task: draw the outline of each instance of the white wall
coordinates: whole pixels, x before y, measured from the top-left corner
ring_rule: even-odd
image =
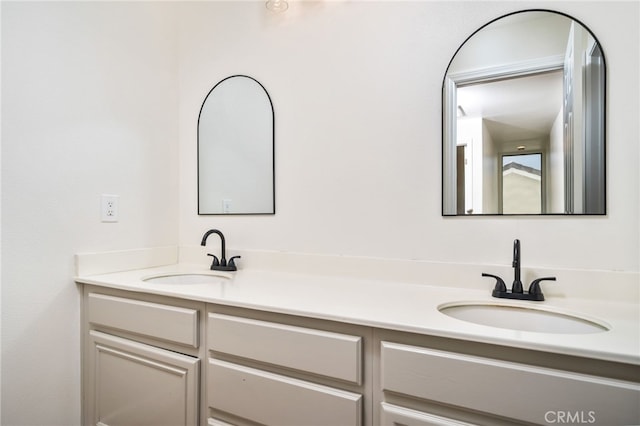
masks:
[[[229,247],[459,262],[509,264],[512,239],[521,238],[525,265],[639,271],[639,248],[638,101],[639,81],[638,50],[630,48],[630,41],[638,41],[638,3],[626,2],[339,2],[305,3],[291,1],[290,10],[279,17],[267,14],[262,3],[192,3],[181,9],[180,76],[180,242],[184,245],[197,245],[203,232],[213,227],[224,230]],[[602,44],[608,67],[608,118],[607,129],[608,215],[604,217],[441,218],[441,88],[444,71],[457,48],[476,28],[503,14],[528,7],[552,8],[575,16],[595,33]],[[196,216],[196,118],[203,97],[218,80],[235,73],[246,73],[258,79],[268,90],[274,102],[276,121],[276,215],[270,217]]]
[[[502,172],[502,162],[500,158],[500,154],[497,149],[497,145],[494,141],[486,125],[486,121],[482,119],[482,155],[481,159],[482,169],[482,192],[483,213],[496,213],[499,211],[500,195],[499,187],[500,175]]]
[[[451,65],[448,71],[452,73],[465,72],[521,62],[536,60],[564,55],[570,25],[568,20],[561,15],[549,14],[540,12],[536,18],[523,21],[518,13],[509,18],[505,18],[476,34],[466,43],[464,48],[456,55],[456,59]],[[508,11],[522,10],[526,8],[515,8]],[[495,18],[503,15],[496,15]]]
[[[177,75],[175,23],[171,5],[150,3],[2,2],[2,365],[2,425],[72,425],[80,423],[80,360],[79,297],[73,278],[73,253],[177,244]],[[99,206],[101,193],[120,194],[120,223],[100,223]]]
[[[465,166],[465,211],[469,211],[469,205],[474,214],[481,214],[491,212],[497,212],[497,207],[487,211],[488,206],[484,196],[486,171],[485,138],[485,129],[482,117],[465,117],[457,120],[456,136],[458,145],[466,145],[466,150],[470,151],[470,156],[465,152],[465,159],[470,165]]]
[[[628,94],[639,92],[639,51],[627,47],[639,38],[638,3],[586,2],[296,2],[292,0],[290,10],[280,17],[267,14],[263,3],[72,2],[2,3],[2,424],[79,424],[80,413],[79,299],[73,279],[73,253],[177,244],[197,245],[204,231],[215,226],[225,231],[230,247],[481,263],[509,263],[511,239],[522,238],[525,263],[531,265],[638,271],[639,243],[638,98]],[[441,218],[440,202],[441,83],[448,61],[460,43],[480,25],[506,12],[529,7],[548,7],[570,13],[589,26],[600,38],[608,64],[608,216],[581,218]],[[196,213],[196,122],[200,105],[209,89],[222,78],[242,71],[263,82],[273,99],[276,115],[277,215],[199,217]],[[99,194],[107,192],[121,195],[120,223],[99,223]]]
[[[547,156],[547,169],[549,172],[546,182],[547,186],[547,208],[550,213],[563,213],[565,204],[564,176],[565,172],[564,157],[564,142],[563,111],[561,106],[560,110],[550,132],[549,141],[549,148]]]

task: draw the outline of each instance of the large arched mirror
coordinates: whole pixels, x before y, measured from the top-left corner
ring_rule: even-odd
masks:
[[[546,10],[528,10],[507,15],[492,21],[475,32],[461,45],[449,64],[443,83],[443,183],[442,212],[444,216],[464,215],[539,214],[606,214],[605,171],[605,64],[604,55],[596,37],[580,22],[564,14]]]
[[[274,166],[274,114],[271,100],[265,88],[254,78],[242,75],[234,75],[224,79],[213,87],[204,100],[198,120],[198,214],[275,214]]]

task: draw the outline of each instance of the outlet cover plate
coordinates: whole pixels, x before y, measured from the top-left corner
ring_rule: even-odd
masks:
[[[118,222],[119,217],[118,213],[119,195],[103,194],[101,196],[101,222]]]

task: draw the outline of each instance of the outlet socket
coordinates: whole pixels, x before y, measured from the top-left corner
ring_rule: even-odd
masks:
[[[119,216],[118,207],[119,195],[101,194],[101,222],[118,222]]]

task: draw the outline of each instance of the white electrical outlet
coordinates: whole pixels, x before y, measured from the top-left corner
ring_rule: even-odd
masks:
[[[231,211],[232,200],[230,199],[223,199],[222,202],[223,209],[223,213],[230,213]]]
[[[101,199],[101,222],[118,222],[118,204],[119,196],[117,195],[102,194]]]

